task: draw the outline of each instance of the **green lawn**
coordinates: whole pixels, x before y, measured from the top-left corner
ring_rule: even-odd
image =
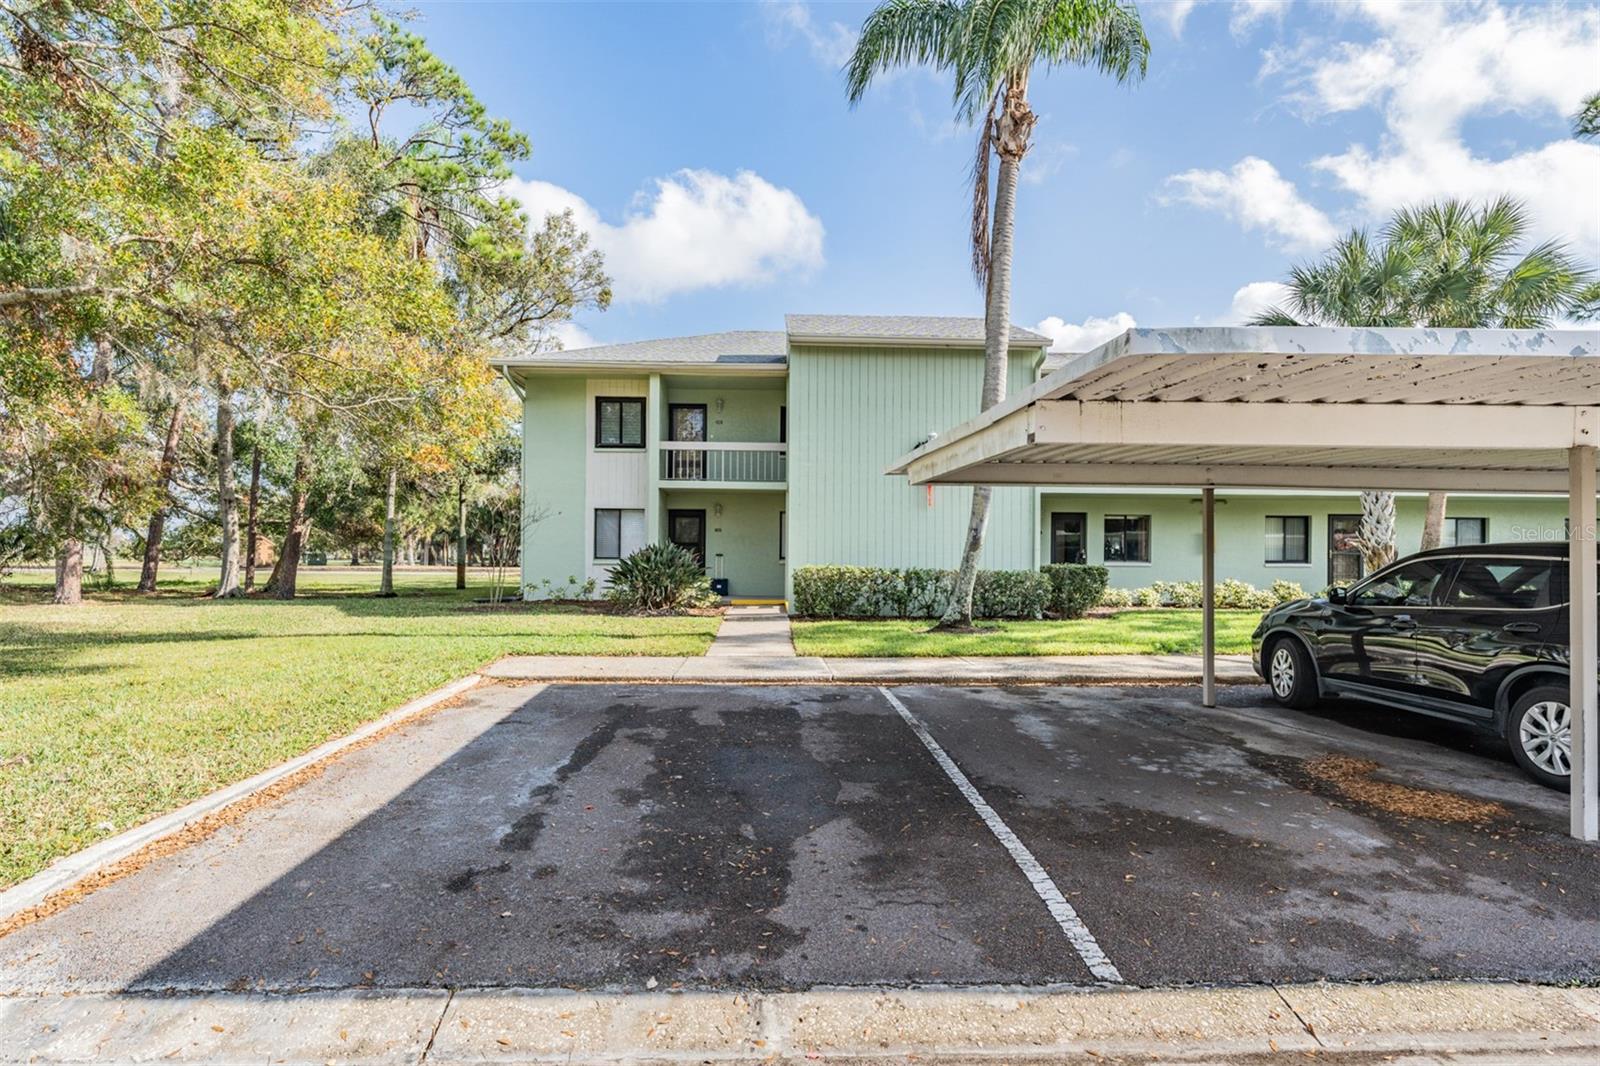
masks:
[[[305,751],[504,654],[703,654],[720,622],[716,617],[628,618],[557,609],[481,609],[467,603],[485,589],[453,590],[453,572],[400,573],[396,599],[375,600],[376,571],[303,571],[301,600],[212,602],[197,596],[215,572],[182,573],[155,599],[90,590],[82,607],[52,607],[45,575],[19,573],[0,585],[0,888],[27,877],[50,861]],[[131,582],[137,568],[118,571]]]
[[[930,633],[931,621],[865,620],[796,621],[793,625],[793,640],[800,655],[873,657],[1199,653],[1201,642],[1201,612],[1195,609],[1126,610],[1115,614],[1065,621],[1000,621],[979,623],[982,633]],[[1217,611],[1217,645],[1219,653],[1241,653],[1250,651],[1250,636],[1260,618],[1260,611]]]

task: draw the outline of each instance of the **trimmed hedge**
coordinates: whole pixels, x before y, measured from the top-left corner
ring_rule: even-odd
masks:
[[[1108,586],[1109,572],[1106,567],[1077,564],[1050,564],[1041,568],[1050,585],[1049,610],[1061,618],[1075,618],[1083,616],[1089,609],[1100,604]]]
[[[954,587],[956,571],[918,568],[898,569],[829,565],[798,567],[794,575],[794,614],[803,617],[862,617],[935,618],[942,614]],[[974,615],[987,618],[1040,618],[1051,595],[1050,580],[1043,574],[1032,571],[980,571],[974,591]]]
[[[1110,608],[1145,607],[1200,608],[1204,602],[1201,582],[1156,582],[1151,586],[1132,590],[1105,588],[1098,599],[1099,606]],[[1274,581],[1269,590],[1259,590],[1246,582],[1227,578],[1215,585],[1215,602],[1219,609],[1267,610],[1279,604],[1306,597],[1306,592],[1296,583],[1282,580]]]
[[[1109,572],[1105,567],[1079,564],[1049,564],[1038,570],[980,570],[974,591],[974,616],[984,618],[1080,618],[1091,608],[1167,607],[1198,608],[1203,602],[1200,582],[1157,582],[1148,587],[1132,590],[1108,587]],[[800,567],[795,570],[793,613],[799,617],[861,617],[936,618],[942,614],[954,587],[955,570],[899,569],[829,565]],[[1276,580],[1269,590],[1259,590],[1244,581],[1228,579],[1216,585],[1216,604],[1218,608],[1263,610],[1307,595],[1297,583]]]

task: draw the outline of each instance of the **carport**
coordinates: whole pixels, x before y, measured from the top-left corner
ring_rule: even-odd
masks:
[[[913,449],[888,469],[916,484],[1191,486],[1201,489],[1205,603],[1205,704],[1214,705],[1214,493],[1217,488],[1417,490],[1569,494],[1571,661],[1586,666],[1571,671],[1572,747],[1571,835],[1586,841],[1600,840],[1600,708],[1595,665],[1600,659],[1596,541],[1597,446],[1600,442],[1600,331],[1294,328],[1134,329],[1072,360],[1019,395]]]

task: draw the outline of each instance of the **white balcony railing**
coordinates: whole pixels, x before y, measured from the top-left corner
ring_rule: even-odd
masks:
[[[669,482],[727,482],[782,483],[786,481],[786,461],[787,445],[782,443],[673,442],[663,441],[661,445],[661,480]]]

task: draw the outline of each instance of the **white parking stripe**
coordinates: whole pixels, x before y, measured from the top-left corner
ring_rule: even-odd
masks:
[[[880,691],[916,735],[1001,844],[1005,847],[1092,974],[1101,981],[1120,983],[1124,980],[1119,971],[1105,954],[1078,914],[1031,852],[994,811],[962,771],[932,736],[923,724],[888,688],[880,687]]]

